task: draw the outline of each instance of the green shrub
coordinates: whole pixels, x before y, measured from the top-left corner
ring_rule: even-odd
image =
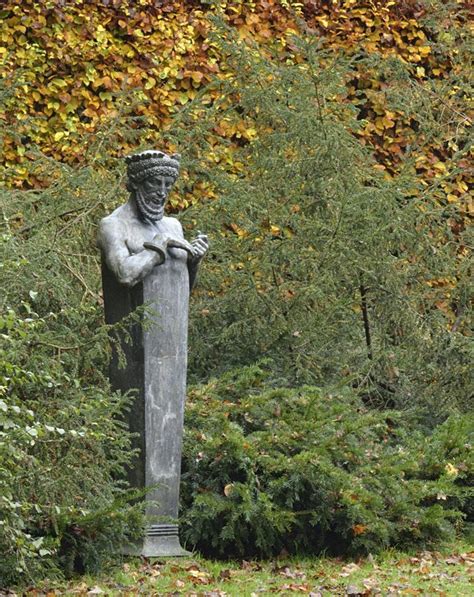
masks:
[[[27,317],[9,310],[2,322],[4,346],[0,363],[0,376],[3,396],[0,400],[0,520],[0,585],[4,586],[19,580],[31,580],[46,573],[55,574],[62,568],[69,573],[75,570],[96,569],[104,557],[108,557],[124,538],[142,527],[142,519],[139,508],[128,503],[129,494],[115,478],[131,457],[130,438],[119,415],[128,402],[124,397],[112,394],[103,387],[85,384],[83,379],[73,375],[67,359],[48,360],[37,343],[44,332],[45,318],[39,317],[29,305]],[[42,369],[46,361],[49,368]],[[36,352],[30,349],[36,345]]]
[[[468,417],[451,418],[430,437],[410,430],[397,412],[368,410],[351,389],[344,388],[331,392],[308,386],[295,389],[269,387],[263,368],[255,366],[234,372],[192,390],[188,401],[183,469],[183,531],[187,542],[207,554],[223,556],[269,556],[283,549],[293,552],[317,553],[327,549],[335,553],[373,552],[391,546],[425,545],[451,536],[463,517],[461,512],[467,498],[469,433]]]

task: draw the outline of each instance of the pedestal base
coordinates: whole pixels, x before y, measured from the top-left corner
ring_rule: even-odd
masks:
[[[151,557],[189,557],[193,555],[181,547],[178,534],[178,525],[158,524],[147,528],[144,540],[138,543],[131,544],[122,550],[125,555]]]

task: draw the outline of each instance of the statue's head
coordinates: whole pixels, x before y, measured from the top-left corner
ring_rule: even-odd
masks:
[[[126,157],[128,182],[127,187],[135,201],[141,217],[145,220],[152,221],[158,221],[163,217],[166,201],[171,188],[178,177],[180,162],[179,154],[169,155],[161,151],[149,150]]]

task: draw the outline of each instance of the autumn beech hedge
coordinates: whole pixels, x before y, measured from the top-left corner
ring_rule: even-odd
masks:
[[[397,109],[387,108],[386,95],[390,92],[381,68],[357,68],[358,56],[365,54],[381,60],[397,58],[410,66],[411,79],[406,83],[435,97],[443,114],[442,126],[450,133],[445,140],[428,136],[423,151],[414,156],[414,165],[422,178],[441,177],[457,166],[452,160],[458,143],[455,132],[471,123],[465,107],[468,76],[465,67],[468,37],[466,23],[468,3],[406,0],[402,2],[343,0],[337,2],[280,0],[230,1],[79,0],[71,3],[61,1],[7,0],[1,4],[2,29],[0,35],[1,76],[9,87],[9,98],[1,119],[7,125],[14,125],[15,134],[6,134],[1,158],[9,184],[23,188],[36,187],[43,179],[27,167],[35,148],[58,160],[75,163],[88,159],[83,143],[126,112],[148,124],[145,138],[140,136],[139,143],[160,144],[174,113],[194,99],[213,78],[234,76],[219,48],[210,36],[213,30],[212,15],[220,14],[242,39],[253,39],[264,53],[266,48],[278,48],[282,60],[299,60],[291,36],[302,26],[326,48],[353,56],[355,68],[347,81],[346,98],[361,107],[365,122],[358,134],[374,149],[381,167],[390,173],[397,169],[401,158],[418,135],[417,114],[401,104]],[[466,177],[461,175],[440,182],[440,200],[453,204],[466,202]],[[220,127],[220,135],[230,141],[227,167],[232,168],[233,147],[252,138],[244,126]],[[208,190],[199,187],[175,202],[178,209],[207,196]],[[137,141],[117,138],[116,153],[120,156],[133,150]],[[135,102],[123,95],[134,90]]]

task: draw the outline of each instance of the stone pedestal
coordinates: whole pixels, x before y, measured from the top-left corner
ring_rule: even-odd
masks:
[[[140,452],[128,471],[128,478],[131,485],[138,488],[152,488],[146,495],[146,512],[151,521],[141,542],[127,552],[145,556],[179,556],[188,554],[180,545],[177,525],[184,408],[186,383],[189,282],[186,251],[179,249],[169,249],[164,264],[155,266],[143,281],[130,288],[120,284],[103,259],[102,272],[106,322],[111,324],[120,321],[141,306],[146,306],[146,312],[140,320],[126,326],[128,334],[121,334],[121,344],[126,364],[121,366],[118,351],[114,349],[110,369],[110,378],[113,388],[122,391],[135,390],[136,395],[128,416],[129,429],[136,435],[134,446]]]

